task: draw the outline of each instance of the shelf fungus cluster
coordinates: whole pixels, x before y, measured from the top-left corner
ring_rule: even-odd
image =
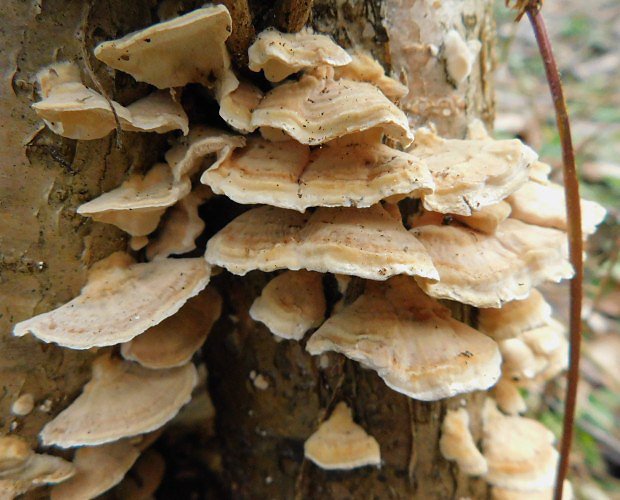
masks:
[[[18,324],[13,331],[72,349],[102,348],[92,367],[92,377],[79,396],[41,430],[41,445],[77,449],[72,464],[55,457],[36,454],[13,436],[0,441],[0,486],[17,493],[44,483],[67,481],[53,488],[52,498],[92,498],[118,483],[139,456],[152,433],[171,420],[190,399],[198,378],[192,359],[221,313],[221,298],[209,281],[214,266],[240,276],[254,270],[278,271],[253,304],[249,314],[283,340],[302,341],[312,356],[332,351],[375,371],[390,388],[416,400],[432,401],[474,391],[490,391],[502,411],[490,400],[485,409],[482,452],[470,433],[466,408],[447,412],[440,451],[468,474],[482,476],[496,488],[524,492],[546,491],[551,485],[557,455],[547,430],[518,414],[525,409],[518,387],[538,386],[565,368],[567,348],[564,332],[535,286],[570,277],[561,190],[548,180],[548,172],[531,149],[517,140],[494,140],[477,126],[465,140],[440,138],[431,127],[414,131],[397,103],[408,91],[366,53],[345,51],[327,36],[307,31],[287,35],[271,29],[259,34],[248,53],[253,82],[234,74],[225,45],[233,26],[227,9],[211,5],[98,46],[93,53],[104,63],[154,87],[152,94],[125,107],[86,86],[73,63],[56,63],[38,73],[41,98],[33,107],[54,133],[81,140],[99,139],[113,131],[177,132],[163,160],[144,172],[131,172],[118,188],[80,206],[77,213],[127,231],[137,258],[118,252],[94,265],[80,294],[67,304]],[[305,455],[326,470],[381,464],[380,443],[355,422],[345,402],[336,400],[335,408],[305,444]],[[196,257],[197,241],[206,227],[198,207],[221,195],[248,207],[226,225],[207,241],[204,257]],[[228,129],[189,123],[180,98],[189,83],[203,85],[211,94]],[[438,299],[449,299],[480,308],[477,328],[458,321]],[[329,304],[324,292],[325,274],[335,274],[344,295],[353,284],[359,291],[344,303]],[[590,234],[605,215],[600,206],[584,201],[584,231]],[[419,206],[411,215],[400,208]]]

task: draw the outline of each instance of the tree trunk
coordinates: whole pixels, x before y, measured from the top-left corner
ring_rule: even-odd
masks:
[[[5,69],[0,84],[0,149],[2,166],[0,184],[0,433],[15,432],[28,438],[34,446],[41,426],[67,405],[88,378],[91,353],[71,351],[27,339],[13,339],[9,332],[15,322],[57,306],[77,294],[90,264],[126,244],[117,229],[81,218],[75,211],[78,205],[118,185],[128,170],[149,167],[165,149],[165,137],[127,133],[99,140],[79,142],[60,138],[43,127],[29,107],[35,99],[33,76],[39,68],[57,60],[78,60],[92,87],[100,84],[111,97],[124,104],[146,93],[146,87],[117,71],[115,78],[92,57],[92,47],[104,39],[111,39],[156,22],[158,12],[186,11],[200,4],[192,1],[119,0],[26,2],[7,0],[3,6],[0,48]],[[276,342],[266,328],[250,320],[247,310],[270,276],[255,272],[245,279],[224,274],[213,279],[225,298],[225,313],[207,342],[204,354],[210,372],[209,385],[217,412],[217,436],[207,456],[199,449],[188,452],[208,469],[210,480],[219,492],[238,498],[479,498],[487,496],[486,483],[461,475],[455,466],[441,458],[438,448],[440,424],[446,409],[466,400],[477,436],[481,428],[476,416],[484,394],[463,396],[436,403],[416,402],[389,389],[377,375],[336,354],[314,359],[305,352],[303,342]],[[402,103],[414,127],[432,121],[443,135],[463,137],[467,123],[477,116],[489,122],[494,114],[490,75],[494,27],[491,0],[331,0],[266,2],[227,0],[239,35],[228,44],[236,62],[242,63],[251,34],[275,23],[281,29],[296,30],[308,19],[313,28],[332,34],[342,46],[367,48],[407,83],[411,91]],[[367,467],[348,472],[325,472],[303,459],[303,442],[341,399],[352,407],[355,419],[380,442],[383,461],[381,469]],[[466,40],[481,40],[482,49],[469,78],[457,87],[447,78],[441,45],[447,30],[456,28]],[[38,406],[29,416],[18,419],[10,414],[12,401],[25,392],[33,394]],[[248,376],[253,370],[270,380],[267,390],[257,390]],[[470,311],[455,304],[452,309],[466,321]]]

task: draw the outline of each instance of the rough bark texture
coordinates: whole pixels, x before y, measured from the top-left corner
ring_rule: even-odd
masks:
[[[195,7],[197,2],[169,0],[101,1],[9,1],[4,2],[0,48],[4,63],[0,91],[0,336],[0,433],[16,432],[34,443],[41,426],[70,402],[89,375],[90,353],[71,351],[25,339],[13,339],[9,332],[15,322],[66,302],[80,290],[89,264],[126,244],[122,234],[113,227],[89,222],[74,213],[78,204],[118,185],[128,170],[149,167],[165,149],[165,137],[125,133],[97,141],[79,142],[63,139],[45,130],[29,107],[35,99],[34,76],[39,68],[57,60],[78,60],[91,87],[94,74],[107,94],[124,104],[147,91],[127,76],[104,69],[90,54],[97,42],[110,39]],[[205,356],[210,372],[210,387],[217,411],[217,438],[207,455],[197,448],[181,452],[184,461],[198,458],[214,484],[213,495],[240,498],[483,498],[487,492],[485,484],[459,474],[457,468],[441,458],[438,451],[440,421],[447,408],[465,400],[470,408],[479,408],[482,394],[436,403],[420,403],[393,392],[373,373],[337,355],[328,356],[328,368],[319,369],[319,361],[305,353],[303,343],[275,342],[271,333],[248,318],[248,307],[270,276],[256,272],[247,279],[220,275],[214,280],[226,299],[226,312],[206,345]],[[479,115],[488,121],[493,112],[491,87],[488,78],[493,31],[490,0],[315,0],[309,20],[316,29],[333,34],[344,46],[363,46],[371,51],[405,80],[412,91],[404,104],[415,126],[432,120],[445,135],[462,136],[468,120]],[[303,443],[338,401],[343,399],[352,407],[356,420],[380,442],[384,463],[381,469],[365,468],[349,472],[324,472],[303,459]],[[282,12],[292,2],[224,1],[237,14],[232,17],[246,31],[229,45],[237,63],[242,63],[244,48],[251,42],[252,32],[277,23],[281,29],[297,29],[307,2],[292,16]],[[454,26],[468,39],[480,39],[484,47],[470,78],[456,88],[447,81],[441,51],[443,34]],[[38,405],[50,400],[51,411],[34,410],[27,418],[11,417],[10,404],[23,392],[33,393]],[[267,390],[256,390],[249,377],[251,370],[266,376],[270,383]],[[236,210],[231,202],[218,205],[223,219],[230,220]],[[466,319],[469,312],[455,305],[454,310]],[[204,489],[204,482],[196,481],[191,490]],[[326,278],[327,291],[335,285]],[[479,433],[479,422],[474,418],[475,431]]]

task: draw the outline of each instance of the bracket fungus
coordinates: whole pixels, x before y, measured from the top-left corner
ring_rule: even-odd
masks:
[[[324,320],[326,309],[326,302],[324,294],[321,274],[307,271],[286,271],[270,281],[262,291],[260,296],[254,301],[249,311],[250,316],[255,320],[264,323],[274,335],[287,339],[301,340],[306,332],[321,325]]]
[[[327,470],[348,470],[369,465],[381,465],[381,457],[379,444],[375,438],[367,434],[364,429],[353,421],[351,409],[344,402],[340,402],[334,409],[330,417],[321,424],[315,433],[308,438],[304,444],[304,456],[320,467]]]
[[[499,379],[501,359],[497,344],[493,340],[463,323],[455,320],[450,316],[449,310],[424,294],[411,278],[400,276],[383,283],[367,283],[365,292],[354,302],[329,318],[308,340],[306,348],[313,356],[329,351],[336,351],[376,371],[389,387],[412,398],[428,401],[450,397],[460,393],[488,389]]]
[[[461,472],[470,475],[483,475],[487,473],[488,469],[487,463],[483,455],[477,448],[473,437],[469,428],[469,414],[465,408],[460,408],[456,410],[448,410],[442,423],[441,432],[441,436],[439,444],[442,456],[448,460],[456,461]]]
[[[158,370],[151,370],[134,363],[103,355],[93,362],[92,378],[84,387],[82,394],[70,405],[44,427],[40,434],[41,441],[45,446],[53,445],[63,448],[99,445],[142,434],[158,429],[173,418],[184,404],[189,402],[193,390],[197,382],[197,374],[194,365],[190,363],[180,367]]]
[[[92,347],[113,345],[128,341],[177,312],[188,299],[197,294],[208,284],[210,277],[210,268],[201,258],[187,259],[163,259],[148,263],[134,263],[129,255],[118,252],[98,263],[90,272],[88,281],[78,296],[61,307],[17,324],[14,329],[14,335],[21,336],[30,333],[41,340],[76,349],[88,349]]]

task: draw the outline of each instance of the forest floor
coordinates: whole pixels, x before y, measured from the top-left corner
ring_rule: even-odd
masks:
[[[578,419],[571,478],[578,498],[595,499],[609,498],[620,499],[620,358],[620,5],[617,0],[550,0],[544,3],[543,11],[560,69],[572,123],[573,136],[581,180],[581,196],[598,202],[607,208],[608,216],[595,236],[589,240],[586,267],[584,322],[584,351],[579,397]],[[513,23],[514,13],[505,8],[503,1],[497,0],[498,46],[498,66],[496,74],[497,115],[495,132],[498,137],[520,136],[540,153],[541,159],[554,167],[552,177],[561,183],[561,150],[550,97],[531,27],[525,18],[518,24]],[[548,390],[544,397],[545,406],[553,408],[537,414],[553,431],[559,431],[561,424],[560,403],[564,388],[561,382]],[[544,290],[556,309],[557,318],[567,323],[568,303],[568,287],[555,285]]]

